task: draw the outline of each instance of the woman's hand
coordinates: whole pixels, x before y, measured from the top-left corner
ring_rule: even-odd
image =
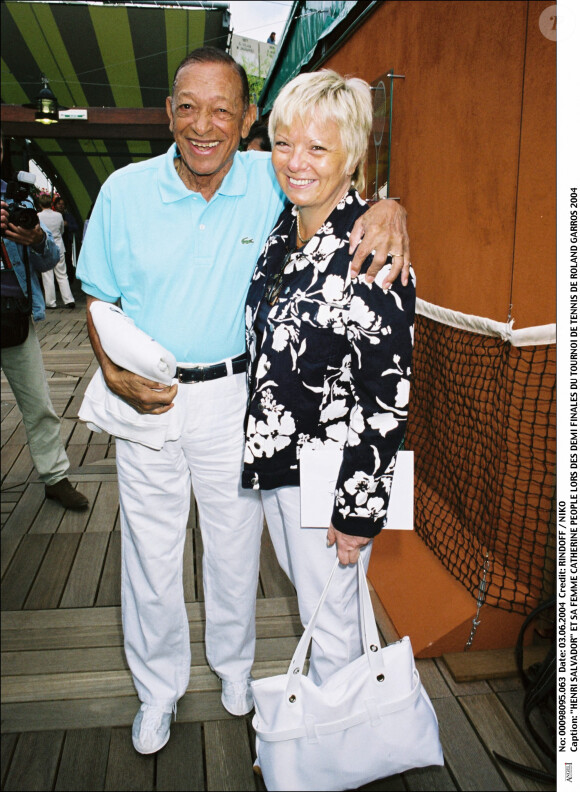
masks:
[[[370,543],[372,539],[368,537],[356,536],[345,534],[339,531],[331,524],[329,527],[327,535],[327,545],[330,547],[336,543],[339,562],[344,565],[353,564],[357,562],[359,557],[360,549]]]
[[[384,289],[388,289],[402,271],[401,279],[404,286],[408,284],[410,261],[410,248],[406,222],[407,211],[393,199],[382,199],[372,206],[367,212],[357,219],[350,237],[349,253],[354,255],[351,265],[351,277],[355,278],[359,274],[362,263],[369,255],[373,255],[373,261],[365,276],[366,282],[372,282],[386,262],[388,254],[392,256],[392,266],[382,285]]]

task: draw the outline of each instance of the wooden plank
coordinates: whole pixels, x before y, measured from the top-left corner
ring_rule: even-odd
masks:
[[[113,726],[130,726],[139,706],[135,693],[129,697],[100,698],[59,701],[23,702],[2,705],[2,732],[26,732],[47,730],[57,728],[65,729],[94,728],[100,727],[109,728]]]
[[[446,763],[459,790],[487,790],[491,792],[499,792],[509,789],[493,762],[482,745],[475,730],[454,696],[432,700],[438,718],[440,737]]]
[[[60,754],[60,750],[65,734],[60,730],[56,731],[29,732],[21,735],[16,746],[3,788],[7,791],[16,790],[52,790]]]
[[[195,531],[197,523],[197,513],[195,501],[192,497],[186,528],[186,534],[183,563],[183,574],[184,596],[186,602],[192,602],[196,600],[196,565],[201,566],[201,558],[196,558],[195,547]]]
[[[94,698],[108,698],[112,696],[129,696],[134,689],[129,671],[118,670],[119,671],[96,671],[69,673],[46,673],[34,675],[3,677],[2,682],[2,705],[14,703],[47,701],[67,699]]]
[[[103,458],[104,450],[101,444],[94,443],[90,443],[83,458],[83,469],[90,464],[92,472],[99,472],[103,470],[110,473],[116,472],[114,467],[107,466],[107,460]],[[83,472],[79,470],[78,473]]]
[[[2,535],[1,543],[0,560],[1,576],[3,577],[10,564],[15,553],[22,539],[20,536],[6,536]]]
[[[440,767],[434,766],[430,767],[420,768],[405,772],[403,775],[406,787],[411,792],[444,792],[455,792],[457,788],[446,766]]]
[[[252,759],[245,719],[240,719],[234,720],[222,720],[204,724],[206,752],[207,791],[217,790],[224,792],[249,790],[253,792],[256,788],[252,766]]]
[[[81,648],[88,647],[122,646],[123,639],[120,615],[109,624],[109,620],[100,624],[94,618],[87,624],[81,625],[42,627],[26,627],[22,626],[14,628],[2,627],[3,652],[23,652]],[[258,618],[256,624],[258,640],[282,638],[293,636],[297,638],[302,634],[302,627],[298,615],[262,619]],[[205,623],[195,620],[189,623],[192,643],[204,641]],[[19,620],[11,624],[23,624],[23,620]],[[69,610],[58,612],[70,614]],[[451,694],[446,686],[447,694]]]
[[[416,659],[416,667],[419,673],[422,682],[430,698],[438,698],[447,697],[452,695],[451,691],[433,659]]]
[[[87,607],[94,603],[109,537],[108,533],[85,533],[82,537],[61,602],[62,607]]]
[[[7,444],[2,447],[0,455],[0,462],[2,473],[2,481],[8,477],[14,464],[22,449],[22,446],[14,444]],[[2,428],[2,433],[4,432],[4,428]],[[10,478],[14,479],[14,475]]]
[[[3,612],[0,617],[2,630],[51,630],[61,628],[81,628],[86,627],[90,629],[105,625],[121,625],[121,610],[118,606],[111,608],[78,608],[30,612],[12,611]]]
[[[115,481],[108,481],[101,484],[86,530],[88,532],[112,532],[119,505],[119,499],[118,486]]]
[[[30,610],[57,608],[67,581],[80,539],[80,535],[67,534],[53,535],[47,551],[23,608]]]
[[[11,675],[38,675],[65,672],[69,673],[86,672],[114,671],[127,668],[123,647],[120,643],[112,646],[101,646],[31,650],[24,652],[20,649],[15,651],[4,649],[2,656],[2,675],[7,677]],[[273,661],[281,661],[287,668],[298,641],[298,636],[285,638],[270,638],[257,640],[255,658],[256,663],[269,663]],[[204,642],[191,643],[192,666],[206,666]]]
[[[109,756],[104,789],[113,792],[135,792],[151,790],[155,789],[155,754],[146,756],[137,753],[132,744],[130,729],[112,729],[109,752]]]
[[[450,688],[454,696],[467,695],[472,695],[491,692],[488,683],[484,680],[469,682],[456,682],[453,678],[446,664],[441,658],[433,658],[436,664],[443,677]]]
[[[76,488],[86,496],[89,502],[89,508],[81,511],[73,510],[66,510],[59,525],[58,530],[59,533],[84,533],[92,512],[99,489],[100,481],[88,482],[80,479],[81,483]],[[69,473],[68,477],[72,484],[75,482],[75,478]],[[67,452],[71,458],[71,447],[69,446]]]
[[[183,723],[178,721],[171,724],[171,738],[165,747],[157,756],[156,788],[157,792],[187,792],[205,789],[204,768],[202,741],[202,728],[200,723]]]
[[[58,674],[62,672],[70,673],[127,670],[127,665],[122,645],[108,647],[96,647],[34,651],[2,651],[2,678],[12,676]]]
[[[443,654],[443,660],[456,682],[463,682],[487,680],[516,676],[518,675],[514,648],[487,650]],[[544,645],[531,645],[524,648],[524,667],[528,667],[534,663],[540,662],[545,658],[548,648]]]
[[[2,677],[2,705],[26,702],[34,702],[96,698],[124,697],[135,693],[130,672],[124,669],[117,670],[64,671],[57,673],[46,673],[6,676]],[[187,692],[222,690],[220,680],[206,665],[192,666]],[[290,661],[284,660],[255,661],[253,669],[254,678],[258,678],[286,672]],[[113,650],[88,649],[84,652],[96,655],[102,652],[103,657],[107,651],[113,654]]]
[[[68,729],[99,727],[130,726],[139,707],[139,702],[133,688],[131,695],[94,698],[7,703],[2,705],[2,733],[23,732],[48,730],[57,728]],[[221,703],[221,689],[187,693],[178,703],[178,711],[177,715],[179,722],[200,722],[233,718],[224,709]],[[273,667],[270,672],[275,673],[277,669]]]
[[[38,513],[29,528],[29,533],[43,533],[52,534],[56,533],[65,512],[61,504],[54,500],[50,500],[46,499],[42,505]]]
[[[540,761],[506,711],[494,693],[480,695],[460,697],[459,702],[467,714],[472,723],[477,723],[478,732],[486,747],[490,753],[497,752],[521,764],[539,769],[544,769]],[[506,766],[499,765],[500,770],[506,779],[511,789],[516,791],[531,792],[555,789],[555,778],[553,784],[544,784],[525,777]]]
[[[27,483],[35,471],[31,456],[27,445],[24,445],[21,449],[10,469],[9,474],[4,478],[4,486],[11,486],[17,484]]]
[[[98,791],[104,788],[108,760],[109,746],[111,738],[111,729],[104,728],[71,730],[67,732],[65,738],[62,755],[54,788],[57,792],[75,792],[75,790]]]
[[[197,505],[194,498],[190,509],[189,521],[193,522],[193,539],[195,562],[194,573],[195,571],[195,600],[199,602],[204,602],[203,575],[203,568],[202,564],[203,554],[203,543],[199,521],[199,513]]]
[[[121,535],[118,531],[110,534],[109,542],[106,555],[95,604],[97,607],[110,606],[120,606],[121,602]]]
[[[97,608],[88,607],[84,608],[61,609],[57,611],[46,611],[28,612],[12,611],[8,609],[0,615],[2,630],[42,629],[51,630],[57,628],[65,628],[70,627],[81,628],[85,627],[92,628],[105,625],[119,625],[121,621],[121,609],[117,607],[109,607]],[[295,596],[258,600],[256,607],[257,618],[278,618],[288,616],[296,616],[298,612],[297,600]],[[186,603],[186,610],[190,623],[203,621],[205,617],[203,603]]]
[[[521,681],[517,690],[503,691],[496,694],[528,743],[535,751],[544,768],[549,772],[556,773],[556,766],[536,741],[533,735],[528,728],[524,716],[524,697],[525,693]],[[548,746],[553,746],[553,733],[537,708],[530,713],[530,721],[538,734]],[[555,729],[555,716],[553,723]]]
[[[11,733],[13,734],[2,734],[1,737],[0,764],[0,784],[2,789],[4,789],[5,780],[12,758],[19,736],[18,734]]]
[[[1,588],[1,606],[3,610],[14,610],[22,608],[34,581],[37,572],[40,566],[51,537],[47,535],[30,535],[23,538],[2,581]]]
[[[42,630],[2,630],[2,652],[38,652],[64,649],[115,646],[123,646],[122,629],[120,623],[118,625],[89,627],[77,627],[73,629],[57,628]]]
[[[2,532],[4,536],[12,535],[16,535],[20,536],[28,532],[28,529],[39,511],[45,500],[44,489],[44,485],[40,483],[30,483],[27,487],[25,492],[12,513],[4,527]],[[25,451],[28,455],[28,449],[23,449],[21,456]],[[32,464],[30,460],[29,469],[31,473]],[[21,480],[26,480],[28,473]],[[15,474],[17,478],[19,474]]]

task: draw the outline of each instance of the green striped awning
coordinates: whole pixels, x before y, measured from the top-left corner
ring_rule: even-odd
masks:
[[[229,30],[228,2],[174,2],[161,0],[132,2],[72,2],[7,0],[1,7],[2,84],[1,101],[8,105],[30,105],[42,86],[40,76],[45,75],[60,105],[67,108],[163,108],[176,67],[188,52],[207,43],[226,49]],[[101,140],[83,136],[83,121],[77,121],[79,137],[59,137],[59,123],[48,128],[52,137],[38,137],[12,141],[12,157],[22,147],[37,161],[83,221],[102,183],[112,171],[124,165],[165,151],[171,139],[169,131],[165,140],[158,134],[150,139],[130,139],[130,128],[119,128],[118,135]]]

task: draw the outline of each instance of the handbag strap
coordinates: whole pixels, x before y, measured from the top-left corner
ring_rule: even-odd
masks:
[[[363,701],[361,710],[346,718],[326,723],[316,723],[311,725],[310,732],[305,724],[294,728],[272,732],[266,732],[260,729],[260,722],[258,716],[254,716],[252,723],[254,730],[261,740],[269,742],[276,742],[304,737],[318,737],[346,730],[355,726],[369,721],[369,712]],[[421,684],[418,672],[414,668],[413,675],[413,688],[408,694],[397,700],[379,704],[377,708],[379,718],[392,713],[405,709],[413,704],[421,694]]]
[[[378,683],[384,681],[384,667],[379,638],[363,563],[359,554],[358,565],[358,588],[359,602],[362,624],[363,648],[371,667],[371,673]],[[313,614],[296,648],[288,669],[286,693],[288,701],[294,702],[299,691],[307,652],[321,610],[326,600],[329,589],[337,569],[339,562],[337,558]]]

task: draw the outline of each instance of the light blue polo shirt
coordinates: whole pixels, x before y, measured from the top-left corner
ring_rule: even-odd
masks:
[[[257,258],[284,204],[284,196],[277,183],[268,153],[255,152],[237,153],[220,187],[208,203],[201,194],[190,191],[177,175],[173,162],[176,151],[173,144],[167,154],[117,170],[103,185],[91,215],[78,262],[77,276],[87,294],[109,302],[121,299],[121,306],[140,328],[173,353],[179,362],[210,363],[238,355],[245,350],[244,312],[246,295]]]

